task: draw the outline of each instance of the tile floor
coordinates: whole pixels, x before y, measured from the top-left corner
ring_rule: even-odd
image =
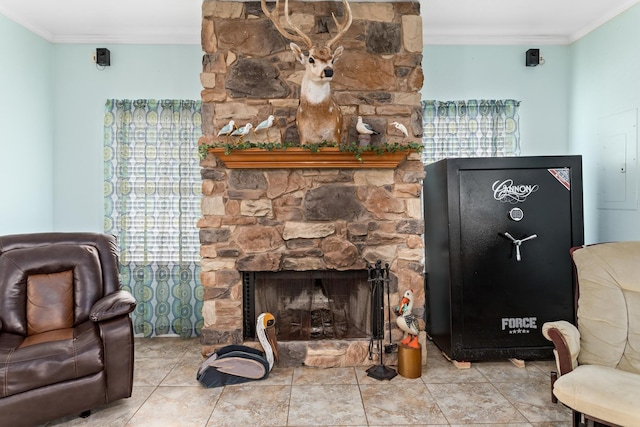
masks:
[[[519,368],[507,361],[473,363],[471,369],[459,370],[446,360],[432,343],[427,344],[428,358],[421,378],[409,379],[398,376],[390,381],[379,381],[366,376],[366,368],[275,368],[266,380],[221,388],[205,389],[195,379],[195,373],[201,362],[199,342],[195,339],[183,340],[176,338],[136,339],[136,359],[133,396],[96,409],[88,419],[71,417],[50,422],[46,426],[203,426],[309,426],[313,425],[352,426],[368,426],[409,425],[414,426],[555,427],[571,425],[571,412],[563,406],[550,403],[548,372],[555,366],[552,361],[527,362],[525,368]]]

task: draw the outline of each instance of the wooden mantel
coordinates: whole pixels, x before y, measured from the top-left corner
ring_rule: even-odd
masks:
[[[411,151],[386,152],[381,154],[377,154],[373,152],[365,152],[361,154],[361,159],[356,158],[354,153],[341,151],[336,147],[324,147],[315,152],[300,147],[291,147],[284,149],[267,150],[259,148],[253,148],[238,150],[232,150],[229,154],[225,154],[225,148],[211,148],[207,151],[214,154],[230,169],[291,169],[296,168],[311,169],[368,168],[395,168]]]

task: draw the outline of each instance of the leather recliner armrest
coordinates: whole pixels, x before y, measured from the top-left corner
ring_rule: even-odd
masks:
[[[553,322],[548,322],[544,323],[542,330],[544,337],[553,342],[555,348],[554,351],[557,367],[561,376],[576,368],[578,364],[577,360],[580,349],[580,334],[578,329],[572,324],[566,321],[557,321]]]
[[[90,312],[90,319],[94,322],[99,322],[123,315],[127,315],[134,310],[136,306],[136,302],[133,296],[128,292],[123,290],[119,290],[100,299],[94,304]]]

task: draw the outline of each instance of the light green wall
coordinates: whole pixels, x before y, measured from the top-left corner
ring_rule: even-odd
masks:
[[[197,45],[52,45],[0,15],[0,50],[3,55],[0,70],[0,173],[1,185],[0,234],[54,230],[102,230],[102,120],[104,101],[108,98],[199,98],[201,50]],[[640,4],[569,46],[425,46],[423,64],[425,76],[423,99],[515,98],[521,101],[521,125],[522,155],[582,154],[584,159],[585,239],[588,243],[600,241],[640,239],[640,215],[637,211],[605,211],[597,209],[595,199],[596,121],[602,117],[640,106],[640,59],[637,43],[640,38]],[[101,71],[89,60],[96,46],[111,49],[112,66]],[[539,47],[547,63],[537,67],[524,67],[525,50],[532,47]]]
[[[53,188],[51,180],[52,172],[52,89],[52,45],[4,16],[0,15],[0,120],[0,235],[38,231],[50,231],[52,227],[52,208]]]
[[[0,72],[0,179],[0,234],[47,231],[103,231],[103,200],[102,125],[105,100],[109,98],[171,98],[200,99],[200,78],[202,52],[200,45],[115,45],[51,44],[0,14],[0,51],[3,57]],[[108,47],[111,52],[111,65],[99,71],[90,59],[96,47]]]
[[[102,126],[105,100],[109,98],[200,99],[201,85],[199,75],[201,70],[202,51],[200,45],[102,45],[65,44],[54,46],[54,60],[53,78],[55,85],[53,106],[54,132],[54,161],[53,180],[54,186],[53,221],[54,229],[61,231],[103,231],[103,130]],[[107,47],[111,54],[111,66],[100,70],[90,61],[96,47]]]
[[[602,210],[597,208],[596,190],[599,178],[596,165],[600,148],[597,137],[598,119],[640,107],[640,49],[638,45],[640,38],[640,5],[636,5],[618,17],[571,45],[572,64],[570,80],[571,86],[570,94],[571,112],[569,133],[570,151],[583,154],[585,215],[585,235],[591,237],[587,243],[623,240],[640,240],[640,214],[639,210]]]
[[[464,45],[424,46],[423,65],[425,80],[422,91],[422,99],[449,100],[486,99],[515,99],[521,101],[520,113],[521,135],[521,155],[562,155],[568,152],[568,125],[569,97],[568,93],[569,63],[568,46],[476,46]],[[545,59],[545,64],[535,67],[525,67],[525,53],[528,48],[541,48],[541,53]]]

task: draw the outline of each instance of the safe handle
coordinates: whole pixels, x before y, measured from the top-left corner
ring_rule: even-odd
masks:
[[[503,235],[507,238],[511,240],[512,243],[515,247],[516,255],[516,259],[517,261],[521,261],[521,257],[520,246],[521,246],[523,242],[534,239],[538,237],[537,234],[533,234],[529,236],[519,239],[514,238],[509,232],[505,232]]]

